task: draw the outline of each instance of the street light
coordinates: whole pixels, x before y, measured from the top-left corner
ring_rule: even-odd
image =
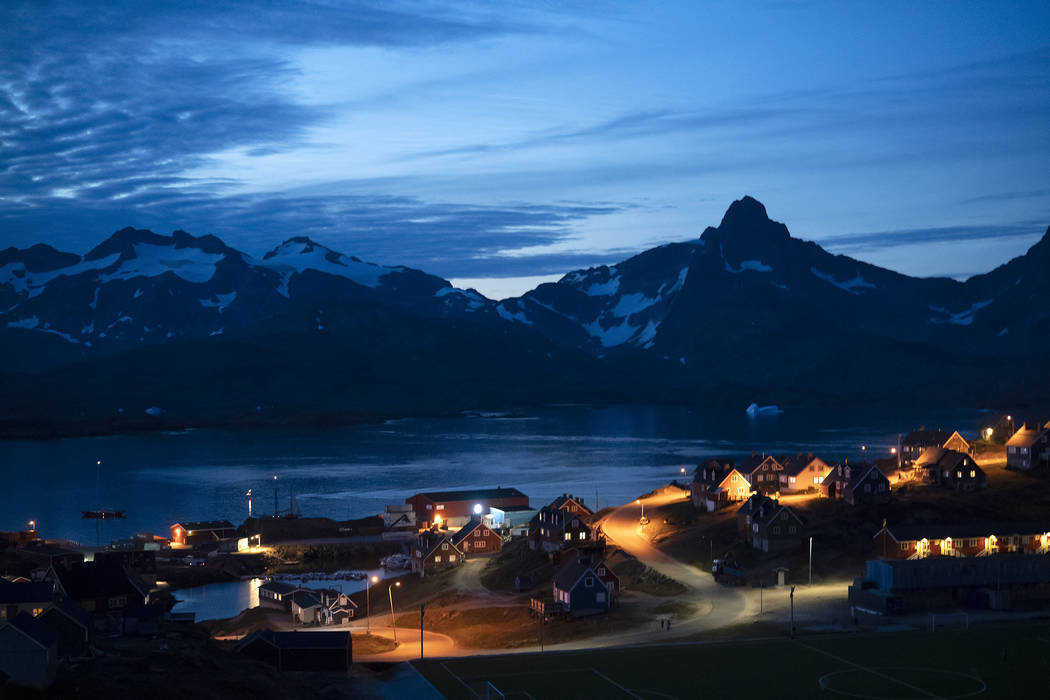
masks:
[[[990,440],[993,434],[994,430],[992,427],[987,427],[985,431],[986,440]]]
[[[273,478],[274,482],[274,518],[278,517],[278,476],[274,474]]]
[[[641,499],[636,499],[636,503],[641,505],[641,518],[644,519],[644,501],[643,503]]]
[[[370,588],[371,584],[377,583],[379,579],[378,577],[373,575],[368,579],[366,581],[366,633],[370,633]]]
[[[388,588],[388,597],[390,601],[391,623],[393,630],[393,638],[395,645],[397,641],[396,636],[396,621],[394,617],[394,611],[392,597],[392,588],[401,586],[401,582],[397,581]]]
[[[36,530],[36,521],[34,520],[29,520],[28,523],[30,531],[33,532]]]

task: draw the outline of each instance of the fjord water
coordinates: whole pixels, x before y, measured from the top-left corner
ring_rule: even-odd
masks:
[[[381,513],[385,504],[403,503],[406,497],[420,491],[477,487],[516,486],[536,505],[569,491],[601,506],[620,504],[680,476],[682,466],[689,472],[703,456],[750,454],[752,450],[775,454],[811,451],[828,461],[888,455],[899,434],[918,426],[958,428],[969,438],[979,429],[981,414],[974,411],[936,416],[865,415],[854,410],[788,411],[778,417],[749,419],[743,407],[731,413],[681,408],[633,406],[552,406],[522,414],[471,414],[445,419],[409,419],[328,429],[282,428],[207,429],[35,442],[0,442],[0,460],[10,481],[0,492],[0,530],[19,530],[32,518],[44,537],[73,539],[90,546],[96,543],[95,522],[81,520],[81,510],[126,509],[126,520],[102,522],[101,542],[143,532],[167,535],[170,524],[180,520],[228,519],[238,525],[247,515],[246,492],[252,488],[254,513],[271,515],[274,509],[274,475],[278,475],[278,509],[287,509],[292,490],[303,515],[343,519]]]

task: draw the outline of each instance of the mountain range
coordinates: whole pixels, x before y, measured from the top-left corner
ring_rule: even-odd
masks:
[[[754,400],[786,404],[923,403],[933,406],[1045,405],[1050,375],[1050,231],[1024,255],[968,281],[911,277],[830,252],[792,236],[785,225],[770,219],[761,203],[746,196],[732,204],[717,227],[708,227],[698,239],[656,247],[615,265],[576,271],[515,298],[495,301],[413,268],[375,265],[296,236],[256,259],[212,237],[121,229],[83,256],[41,245],[0,250],[0,436],[45,435],[240,423],[327,423],[565,401],[700,404],[732,407]]]

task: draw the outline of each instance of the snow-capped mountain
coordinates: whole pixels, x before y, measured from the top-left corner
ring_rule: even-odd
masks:
[[[500,302],[496,311],[502,318],[537,329],[557,343],[580,347],[595,355],[644,351],[686,364],[693,361],[707,362],[722,352],[749,352],[751,345],[790,345],[793,353],[806,346],[815,358],[823,354],[822,348],[839,347],[845,340],[918,343],[978,353],[1010,353],[1046,340],[1050,311],[1047,269],[1050,262],[1050,233],[1026,255],[988,274],[962,282],[943,278],[913,278],[826,251],[814,243],[792,238],[784,225],[769,219],[762,204],[749,196],[732,203],[718,227],[706,229],[698,240],[653,248],[614,266],[603,266],[569,273],[556,283],[542,285],[521,297]]]
[[[575,271],[516,298],[496,302],[415,269],[371,264],[298,236],[256,259],[212,237],[122,229],[82,257],[41,245],[0,252],[0,435],[15,436],[239,423],[331,422],[565,401],[684,403],[743,407],[752,401],[775,403],[922,403],[933,407],[1050,405],[1050,231],[1022,257],[966,281],[903,276],[796,239],[755,200],[746,196],[731,205],[720,223],[693,240],[656,247],[615,265]]]
[[[441,317],[485,309],[491,303],[473,290],[454,289],[447,281],[410,268],[378,266],[331,250],[304,237],[291,238],[258,259],[229,247],[213,236],[195,237],[179,230],[168,236],[127,228],[116,233],[82,257],[41,245],[22,250],[11,248],[0,252],[0,327],[6,337],[22,335],[51,336],[49,350],[40,356],[41,338],[22,341],[35,349],[25,358],[31,368],[53,364],[148,343],[218,335],[250,327],[304,304],[352,300],[410,309],[419,315]]]

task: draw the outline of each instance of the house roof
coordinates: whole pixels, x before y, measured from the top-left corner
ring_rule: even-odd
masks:
[[[458,546],[472,532],[480,527],[484,527],[480,520],[475,519],[471,519],[467,524],[462,527],[455,533],[451,535],[450,539],[452,543]]]
[[[902,445],[919,445],[923,446],[936,445],[942,445],[951,437],[951,433],[947,431],[939,429],[929,429],[921,428],[907,434],[902,440]]]
[[[188,531],[205,531],[212,530],[235,529],[235,526],[227,520],[221,520],[219,521],[193,521],[177,522],[172,526],[177,525]]]
[[[1006,447],[1031,447],[1037,443],[1046,433],[1046,428],[1027,429],[1026,425],[1023,425],[1006,443]]]
[[[554,585],[557,589],[565,591],[571,591],[576,585],[586,574],[590,573],[597,581],[601,580],[593,570],[593,565],[589,562],[580,561],[579,557],[565,563],[558,571],[555,576]]]
[[[27,612],[22,611],[7,623],[21,632],[42,647],[46,648],[57,642],[58,636],[56,632],[35,618]]]
[[[462,553],[452,540],[449,534],[445,532],[425,531],[418,536],[418,545],[423,554],[423,558],[429,557],[443,542],[449,542],[452,547],[456,549],[457,553]]]
[[[13,583],[0,579],[0,604],[15,604],[41,602],[50,602],[54,597],[54,585],[50,582]]]
[[[114,563],[102,562],[81,562],[69,567],[56,567],[52,569],[62,589],[72,600],[80,600],[121,595],[136,595],[145,598],[148,588],[132,573],[127,568]]]
[[[516,488],[498,488],[449,491],[426,492],[415,495],[423,496],[434,502],[473,501],[515,498],[528,498]]]
[[[776,500],[764,494],[756,493],[747,499],[738,511],[738,515],[740,514],[747,515],[757,511],[762,505],[767,504],[778,505]]]
[[[268,629],[254,631],[235,646],[239,650],[256,641],[264,641],[279,649],[315,650],[326,649],[345,649],[350,643],[350,632],[329,630],[319,631],[298,631],[278,632]]]
[[[796,476],[808,467],[815,462],[827,469],[831,468],[821,459],[811,454],[806,455],[797,455],[780,461],[784,467],[784,472],[789,476]]]
[[[302,608],[319,607],[321,604],[317,595],[310,591],[300,589],[292,593],[291,598],[292,603]]]
[[[967,538],[986,537],[993,534],[997,536],[1024,535],[1037,535],[1050,533],[1050,521],[1013,521],[991,522],[965,522],[908,524],[882,527],[877,535],[885,530],[896,542],[909,541],[917,541],[923,539]]]
[[[943,469],[953,469],[960,466],[969,468],[980,469],[969,455],[953,450],[949,450],[942,447],[928,447],[914,463],[916,467],[935,467]]]
[[[550,507],[555,508],[560,508],[570,501],[574,502],[589,513],[593,512],[582,502],[582,499],[577,498],[571,494],[564,494],[561,496],[556,498],[551,502]]]
[[[802,525],[802,519],[796,514],[794,510],[787,506],[782,506],[774,502],[775,506],[768,509],[754,518],[754,522],[762,526],[772,523],[782,512],[786,512],[796,521]]]
[[[272,580],[271,581],[267,581],[260,585],[260,590],[264,589],[273,593],[283,595],[288,594],[296,590],[298,588],[290,583]]]
[[[59,601],[52,603],[41,614],[38,619],[43,619],[52,614],[58,614],[63,615],[82,627],[89,632],[93,629],[90,617],[83,607],[78,604],[74,601],[68,599],[64,599]]]

